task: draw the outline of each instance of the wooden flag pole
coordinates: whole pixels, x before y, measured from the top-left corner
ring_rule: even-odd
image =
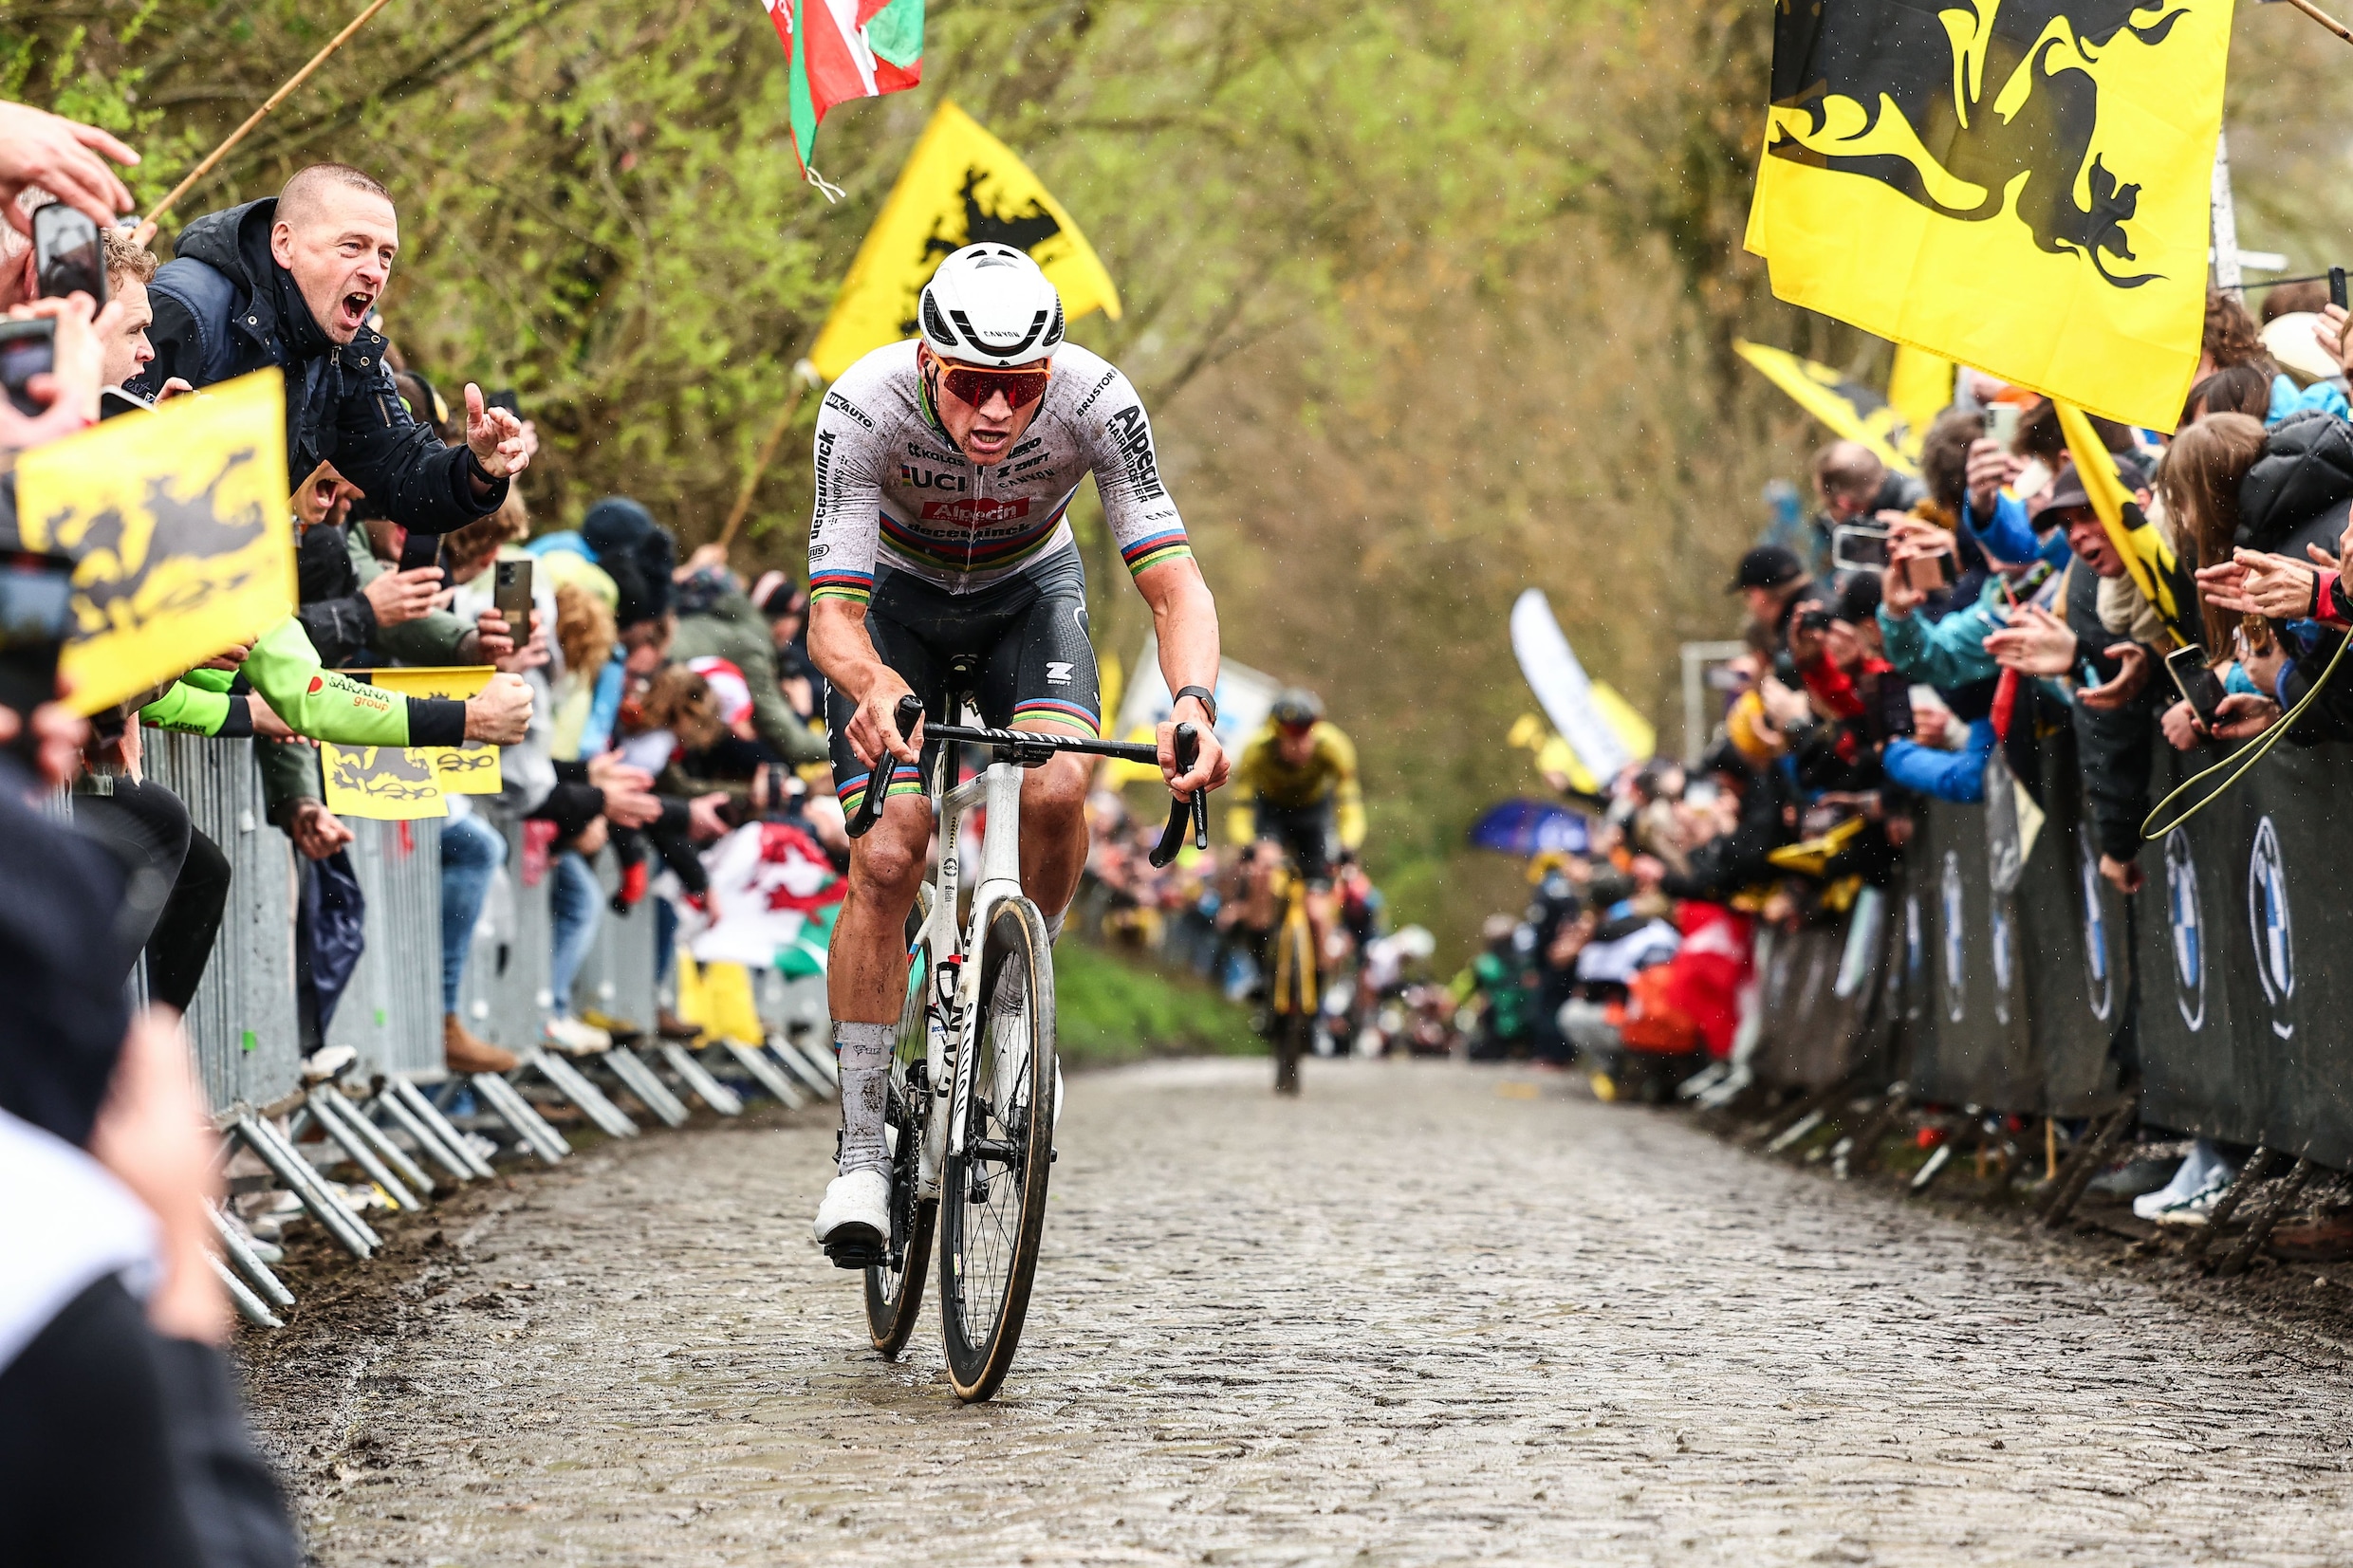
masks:
[[[389,0],[374,0],[338,33],[176,186],[142,220],[134,233],[134,242],[142,248],[152,241],[160,219],[266,117],[318,69],[334,52],[387,4]]]
[[[2353,28],[2322,10],[2309,0],[2288,0],[2290,4],[2344,41],[2353,45]]]
[[[724,554],[747,516],[754,494],[787,435],[805,392],[818,380],[814,367],[805,359],[795,365],[789,389],[746,478],[716,543]]]

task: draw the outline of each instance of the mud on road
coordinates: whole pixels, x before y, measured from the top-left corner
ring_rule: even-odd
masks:
[[[994,1404],[959,1408],[943,1378],[935,1314],[897,1366],[866,1351],[856,1277],[830,1269],[806,1237],[833,1140],[820,1112],[591,1151],[557,1170],[461,1197],[406,1231],[396,1268],[354,1271],[343,1301],[313,1299],[285,1335],[245,1340],[264,1441],[286,1469],[317,1560],[331,1565],[960,1563],[2314,1563],[2353,1561],[2353,1366],[2329,1337],[2250,1319],[2077,1247],[2034,1244],[1751,1156],[1677,1118],[1575,1099],[1524,1076],[1439,1064],[1313,1062],[1303,1100],[1274,1101],[1262,1061],[1160,1063],[1070,1079],[1037,1298],[1016,1368]]]

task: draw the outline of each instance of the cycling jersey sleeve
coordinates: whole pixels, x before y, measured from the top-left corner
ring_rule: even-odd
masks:
[[[1161,479],[1148,416],[1130,381],[1117,370],[1106,366],[1102,382],[1081,409],[1077,420],[1111,533],[1132,578],[1156,565],[1192,555],[1181,518]]]
[[[879,419],[859,402],[876,390],[877,372],[871,356],[847,372],[823,397],[814,438],[814,501],[808,550],[808,591],[812,601],[837,598],[862,605],[870,600],[874,583],[881,511],[881,448],[875,438]]]
[[[1326,726],[1322,739],[1329,763],[1329,770],[1337,780],[1335,792],[1336,830],[1344,848],[1361,850],[1366,835],[1367,823],[1354,744],[1335,727]]]

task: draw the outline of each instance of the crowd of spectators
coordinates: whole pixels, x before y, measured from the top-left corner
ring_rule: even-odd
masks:
[[[459,1004],[489,891],[500,875],[549,880],[552,928],[540,1044],[582,1055],[608,1048],[615,1021],[574,1007],[575,976],[605,913],[650,902],[665,963],[681,918],[715,916],[702,848],[750,821],[790,822],[844,865],[848,847],[826,771],[802,585],[776,571],[747,583],[711,545],[685,554],[647,506],[618,496],[589,507],[576,528],[534,528],[523,484],[540,439],[511,395],[443,394],[380,313],[400,234],[391,195],[362,170],[334,162],[301,169],[278,194],[188,221],[166,260],[141,247],[120,218],[132,202],[115,169],[137,157],[113,136],[19,105],[0,105],[0,313],[48,337],[51,364],[0,398],[0,448],[12,456],[268,367],[281,372],[299,605],[240,647],[191,647],[178,675],[85,719],[55,680],[74,558],[27,548],[11,471],[0,479],[0,977],[15,1003],[0,1025],[0,1169],[43,1203],[8,1205],[0,1227],[0,1536],[29,1563],[292,1564],[300,1551],[268,1473],[246,1441],[223,1358],[229,1308],[209,1252],[222,1173],[177,1020],[204,979],[232,894],[232,863],[143,765],[142,731],[168,729],[253,745],[269,822],[289,839],[300,886],[294,943],[306,1077],[331,1080],[354,1054],[334,1041],[336,1009],[363,943],[350,827],[330,809],[319,747],[498,747],[501,791],[451,796],[438,840],[442,929],[378,936],[439,953],[445,1061],[454,1074],[508,1072],[518,1058],[472,1031]],[[63,202],[98,226],[106,296],[44,289],[33,213]],[[401,696],[371,673],[399,667],[490,669],[465,697]],[[691,1039],[698,1027],[663,1012],[658,1031]]]
[[[2347,421],[2345,315],[2315,282],[2271,289],[2257,321],[2233,293],[2209,295],[2202,358],[2173,436],[2090,420],[2132,501],[2195,578],[2183,654],[2111,537],[2047,399],[1965,369],[1921,442],[1918,477],[1893,472],[1864,445],[1837,440],[1816,454],[1814,519],[1746,552],[1727,587],[1743,607],[1745,652],[1720,673],[1724,720],[1695,767],[1644,765],[1614,781],[1587,853],[1538,866],[1529,908],[1491,921],[1475,970],[1471,1051],[1586,1065],[1601,1095],[1720,1094],[1738,1080],[1727,1059],[1755,1009],[1754,926],[1839,920],[1864,888],[1890,886],[1927,800],[1971,802],[2064,788],[2080,795],[2100,876],[2127,896],[2146,886],[2144,836],[2159,747],[2218,756],[2293,716],[2291,744],[2353,738],[2353,685],[2321,683],[2353,619],[2353,424]],[[2174,1185],[2138,1200],[2146,1217],[2196,1224],[2234,1174],[2229,1153],[2201,1144]]]

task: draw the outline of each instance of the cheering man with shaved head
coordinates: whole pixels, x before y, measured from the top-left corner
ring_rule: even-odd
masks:
[[[397,217],[389,195],[374,178],[344,164],[320,164],[297,172],[279,195],[196,218],[179,234],[174,255],[150,284],[155,357],[132,390],[151,396],[175,375],[200,388],[274,364],[285,373],[289,490],[325,460],[366,493],[394,521],[415,531],[442,534],[495,510],[528,458],[523,427],[509,412],[486,407],[478,386],[466,386],[465,445],[449,449],[411,417],[384,365],[385,338],[369,326],[398,247]]]

